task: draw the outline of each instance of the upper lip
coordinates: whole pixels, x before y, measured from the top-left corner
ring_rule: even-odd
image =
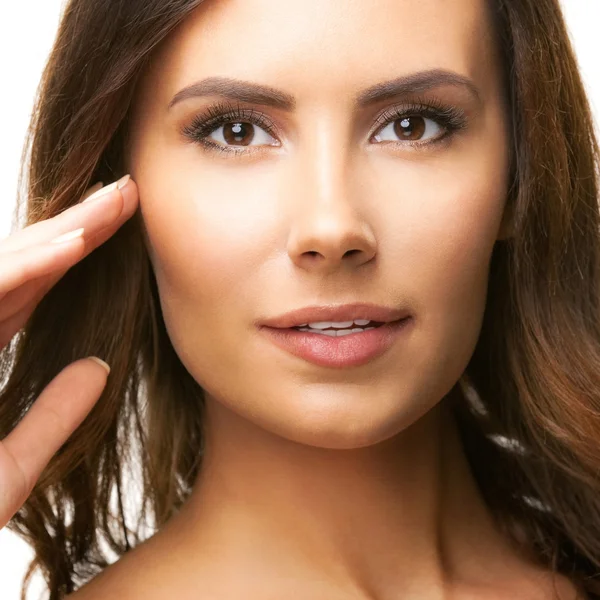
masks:
[[[258,325],[276,328],[289,328],[313,322],[341,322],[352,321],[356,319],[367,319],[373,321],[385,323],[402,319],[410,316],[409,310],[402,308],[393,308],[367,303],[353,303],[355,304],[316,306],[310,306],[298,309],[279,316],[261,321]]]

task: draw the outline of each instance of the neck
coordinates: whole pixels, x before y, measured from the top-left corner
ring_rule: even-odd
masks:
[[[283,582],[294,580],[327,582],[331,589],[358,591],[369,598],[384,598],[384,590],[403,590],[407,596],[419,590],[444,590],[452,580],[487,578],[491,563],[505,564],[510,570],[510,550],[495,526],[470,471],[453,417],[443,402],[404,431],[379,444],[348,450],[334,450],[302,445],[273,434],[236,415],[220,403],[208,399],[206,415],[206,444],[201,474],[179,518],[184,546],[189,542],[197,559],[201,555],[212,574],[250,573],[258,581],[272,581],[276,575]]]

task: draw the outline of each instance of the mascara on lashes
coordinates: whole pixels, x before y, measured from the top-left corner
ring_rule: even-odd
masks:
[[[189,142],[201,145],[205,151],[237,155],[254,153],[275,146],[228,146],[208,140],[208,136],[223,125],[238,122],[255,125],[261,128],[272,137],[277,138],[277,128],[272,120],[265,114],[253,108],[245,108],[238,104],[220,102],[210,106],[202,113],[195,116],[190,123],[181,128],[181,133]],[[369,140],[388,124],[400,119],[414,116],[430,119],[440,126],[445,133],[424,142],[407,140],[395,142],[387,141],[378,143],[389,143],[405,147],[430,147],[449,140],[455,133],[466,128],[467,122],[465,111],[458,107],[448,105],[436,98],[431,99],[418,99],[410,103],[389,107],[379,113],[375,120],[375,128],[369,135]]]

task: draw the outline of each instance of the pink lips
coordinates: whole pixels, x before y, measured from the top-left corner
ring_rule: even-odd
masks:
[[[260,331],[279,347],[298,357],[320,366],[338,368],[358,366],[363,365],[386,352],[396,341],[399,337],[409,329],[413,319],[409,316],[366,331],[346,335],[339,337],[332,337],[317,333],[305,332],[290,328],[276,328],[268,326],[260,326]],[[318,321],[328,321],[334,319],[314,319],[297,321],[297,317],[293,317],[299,324]],[[355,318],[370,318],[374,320],[384,321],[386,317],[379,312],[377,318],[361,316]],[[336,321],[346,321],[351,319],[337,317]]]
[[[353,303],[355,304],[316,306],[310,306],[292,311],[276,317],[261,320],[256,324],[260,327],[264,326],[274,328],[285,329],[313,322],[345,322],[357,319],[365,319],[377,322],[387,323],[410,317],[410,311],[404,308],[390,308],[369,303]]]

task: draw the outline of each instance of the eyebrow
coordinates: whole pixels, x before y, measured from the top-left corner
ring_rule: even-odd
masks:
[[[180,102],[194,97],[219,96],[248,103],[269,106],[291,112],[296,106],[296,99],[288,93],[269,86],[227,77],[213,76],[194,83],[177,92],[168,105],[168,110]],[[356,108],[365,108],[376,103],[393,97],[421,93],[442,86],[452,86],[464,89],[478,101],[482,101],[480,91],[471,79],[455,72],[442,69],[434,69],[410,74],[377,84],[362,91],[355,98]]]

